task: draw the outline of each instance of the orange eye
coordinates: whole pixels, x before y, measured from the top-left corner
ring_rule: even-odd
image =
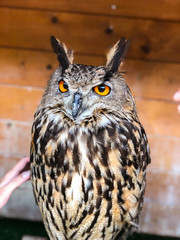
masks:
[[[110,87],[106,85],[102,84],[100,85],[99,85],[95,87],[94,86],[94,91],[99,95],[104,96],[108,95],[110,91]]]
[[[64,93],[68,91],[68,85],[65,81],[61,80],[59,83],[59,88],[60,92]]]

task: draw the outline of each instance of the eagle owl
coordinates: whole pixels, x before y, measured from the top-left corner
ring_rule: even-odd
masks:
[[[115,240],[126,239],[133,231],[137,229],[139,216],[142,206],[145,184],[146,168],[150,160],[149,148],[145,132],[138,118],[134,99],[122,75],[118,70],[127,46],[127,41],[123,38],[112,48],[107,56],[107,62],[105,66],[90,66],[73,63],[73,53],[66,49],[65,45],[54,37],[51,37],[51,44],[60,64],[51,77],[46,90],[36,111],[32,128],[31,157],[31,178],[35,197],[39,206],[48,235],[51,240]]]

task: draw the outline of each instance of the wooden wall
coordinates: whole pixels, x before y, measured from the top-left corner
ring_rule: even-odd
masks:
[[[69,48],[75,49],[75,62],[96,65],[105,64],[105,53],[122,35],[131,40],[131,46],[123,69],[127,71],[126,80],[136,99],[140,118],[147,132],[151,148],[152,162],[148,169],[147,180],[147,188],[143,211],[141,218],[140,231],[155,234],[180,236],[180,190],[179,186],[180,178],[180,117],[177,112],[177,106],[172,99],[173,94],[180,88],[180,0],[151,0],[147,1],[141,0],[131,0],[127,1],[117,0],[112,1],[94,0],[62,0],[30,1],[0,0],[0,128],[0,177],[17,162],[19,158],[29,154],[30,132],[34,112],[40,100],[49,77],[58,64],[56,57],[52,52],[49,41],[50,35],[54,35],[66,43]],[[36,211],[31,205],[35,204],[25,198],[24,191],[31,189],[25,185],[15,195],[15,200],[10,202],[1,212],[3,216],[30,218],[28,212]],[[20,212],[26,207],[26,216]],[[17,199],[22,203],[17,206]]]

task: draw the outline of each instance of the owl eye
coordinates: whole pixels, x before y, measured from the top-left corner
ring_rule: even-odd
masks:
[[[102,84],[97,86],[96,86],[93,88],[95,92],[99,95],[104,96],[108,95],[110,92],[110,87],[106,85]]]
[[[60,92],[64,93],[68,91],[68,85],[65,81],[61,80],[59,83],[59,88]]]

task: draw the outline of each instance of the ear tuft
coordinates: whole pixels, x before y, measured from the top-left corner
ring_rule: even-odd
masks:
[[[70,49],[70,51],[67,51],[67,49],[65,45],[56,38],[53,36],[52,35],[50,39],[51,45],[52,47],[57,56],[57,58],[63,70],[63,71],[68,68],[71,63],[72,63],[73,59],[73,53]]]
[[[67,51],[67,55],[70,63],[72,64],[74,59],[74,54],[73,56],[74,53],[72,49],[68,49]]]
[[[111,48],[107,56],[107,60],[106,67],[113,73],[117,72],[120,65],[127,51],[128,45],[129,42],[123,37]]]

